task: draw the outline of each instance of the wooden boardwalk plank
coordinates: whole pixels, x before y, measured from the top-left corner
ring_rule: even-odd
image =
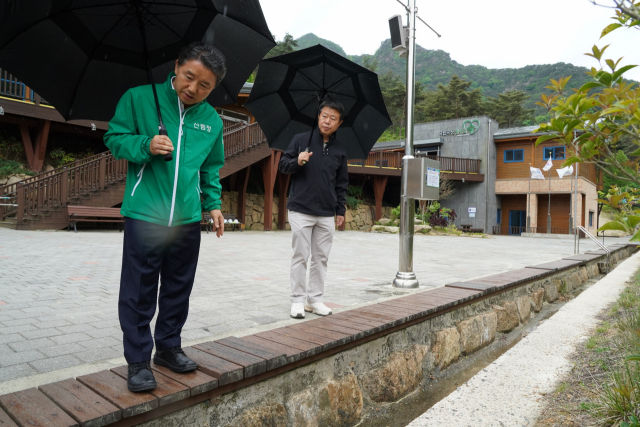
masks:
[[[244,340],[253,344],[261,346],[263,348],[267,348],[274,352],[281,352],[284,354],[285,364],[292,363],[315,354],[316,351],[320,351],[321,347],[317,346],[310,350],[302,350],[286,345],[282,339],[278,342],[272,341],[265,338],[252,335],[243,337]]]
[[[571,260],[582,261],[582,263],[600,258],[602,257],[602,255],[592,254],[578,254],[562,258],[562,260]]]
[[[357,335],[358,339],[373,334],[373,332],[369,326],[364,325],[356,323],[350,322],[344,319],[336,318],[334,314],[333,316],[327,316],[323,318],[313,320],[316,326],[320,327],[329,328],[345,328],[359,331]]]
[[[244,338],[231,337],[227,337],[216,341],[215,342],[253,355],[265,359],[267,362],[267,370],[275,369],[287,363],[286,358],[284,353],[275,353],[266,348],[262,347],[258,344],[242,339]]]
[[[245,378],[251,377],[266,371],[267,362],[266,360],[250,354],[223,345],[213,342],[206,342],[193,346],[195,348],[231,362],[243,367]]]
[[[559,260],[530,266],[525,267],[527,268],[531,268],[544,269],[552,271],[556,271],[573,267],[580,265],[580,261],[574,260]]]
[[[208,353],[198,350],[192,347],[185,347],[183,349],[186,355],[198,364],[198,369],[204,372],[204,373],[217,379],[220,386],[232,383],[243,379],[243,367],[212,355]]]
[[[140,393],[132,393],[127,388],[127,381],[110,371],[102,371],[97,373],[82,376],[75,378],[81,383],[103,397],[122,410],[122,414],[123,418],[129,417],[147,412],[158,407],[158,399],[154,396],[146,392]]]
[[[454,283],[445,285],[445,287],[471,290],[480,291],[484,295],[493,292],[497,289],[497,285],[469,282],[458,282]]]
[[[330,331],[310,325],[308,325],[303,328],[293,328],[289,326],[285,327],[285,329],[298,331],[324,337],[330,339],[334,340],[338,345],[343,345],[353,340],[353,334],[347,334],[335,331]]]
[[[548,271],[534,269],[523,268],[514,270],[494,275],[476,279],[474,279],[474,283],[487,283],[496,285],[498,290],[525,282],[544,277],[551,273]]]
[[[372,311],[369,307],[362,307],[357,309],[351,310],[353,314],[370,319],[377,320],[384,322],[391,327],[396,326],[404,322],[404,317],[400,316],[396,314],[388,314],[380,312],[376,312]]]
[[[12,419],[1,409],[0,410],[0,427],[18,427]]]
[[[270,332],[287,337],[295,338],[301,340],[316,344],[322,346],[322,350],[325,351],[335,347],[339,344],[337,341],[333,339],[322,336],[315,335],[304,331],[293,329],[284,328],[277,328],[270,331]]]
[[[183,400],[190,396],[190,392],[189,388],[156,371],[154,375],[158,386],[155,389],[148,392],[149,393],[158,399],[158,405],[163,406],[178,401]],[[128,375],[128,366],[119,366],[110,370],[126,380]]]
[[[308,357],[319,353],[323,351],[322,345],[301,339],[296,337],[288,336],[276,333],[273,331],[263,331],[265,332],[257,333],[251,337],[257,337],[269,341],[270,345],[273,343],[281,344],[304,353],[304,357]],[[291,353],[287,353],[287,357],[291,355]],[[275,348],[274,351],[278,351]]]
[[[362,330],[336,324],[335,323],[321,322],[322,319],[315,319],[312,321],[299,323],[288,325],[288,327],[303,330],[309,326],[315,329],[322,329],[326,331],[333,332],[338,332],[350,336],[352,340],[356,340],[364,337],[364,333]]]
[[[166,376],[190,389],[190,396],[194,396],[218,387],[218,382],[216,378],[210,376],[199,370],[185,373],[176,373],[165,367],[157,365],[152,361],[151,366],[152,370]]]
[[[372,312],[376,313],[380,313],[396,315],[400,320],[401,318],[401,323],[405,323],[418,317],[420,317],[420,315],[424,310],[424,305],[421,307],[407,307],[388,305],[384,305],[379,303],[369,306]]]
[[[64,410],[68,414],[77,421],[84,427],[101,427],[119,420],[122,418],[122,411],[117,407],[79,382],[74,379],[69,379],[59,382],[39,386],[40,391]]]
[[[16,422],[21,427],[77,427],[79,424],[74,420],[62,409],[54,403],[41,392],[35,388],[29,389],[0,396],[0,405]]]

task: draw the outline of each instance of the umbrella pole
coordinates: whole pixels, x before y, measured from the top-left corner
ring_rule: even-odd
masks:
[[[407,103],[405,149],[405,154],[403,158],[402,172],[400,233],[399,270],[393,282],[393,286],[399,288],[419,288],[419,283],[413,270],[413,243],[415,219],[415,199],[407,198],[408,170],[409,160],[414,158],[413,147],[414,120],[413,115],[414,110],[415,48],[415,19],[416,13],[415,0],[409,0],[409,15],[408,19],[409,37],[407,65]]]
[[[138,23],[143,43],[143,51],[149,82],[151,85],[153,93],[157,111],[159,123],[159,135],[168,136],[168,133],[162,120],[157,91],[154,83],[150,64],[149,55],[146,37],[146,33],[144,27],[144,22],[140,5],[140,0],[133,0],[135,4]],[[170,161],[174,158],[171,153],[164,154],[164,161]]]

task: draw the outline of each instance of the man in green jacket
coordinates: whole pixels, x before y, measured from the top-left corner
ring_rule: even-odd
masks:
[[[189,299],[193,284],[199,254],[201,210],[210,212],[219,238],[223,233],[224,221],[220,209],[221,188],[218,170],[224,165],[223,124],[217,113],[205,100],[212,90],[220,84],[226,72],[225,59],[221,52],[205,43],[193,43],[182,50],[176,63],[175,70],[164,84],[156,85],[161,113],[169,136],[158,135],[158,117],[152,87],[148,85],[131,89],[121,98],[104,140],[116,159],[128,159],[127,183],[121,212],[125,218],[124,246],[119,299],[119,318],[124,337],[124,355],[129,365],[128,388],[132,391],[146,391],[156,387],[156,381],[150,367],[151,354],[155,343],[154,363],[177,372],[196,370],[197,366],[181,349],[181,331],[187,319]],[[153,338],[149,327],[157,305],[159,309]],[[165,161],[163,155],[173,153],[173,160]],[[161,284],[158,297],[159,276]]]

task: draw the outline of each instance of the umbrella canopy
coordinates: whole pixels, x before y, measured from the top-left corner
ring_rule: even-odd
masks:
[[[343,104],[346,110],[344,120],[337,132],[337,137],[345,146],[349,159],[364,159],[380,136],[392,123],[384,103],[377,74],[319,45],[295,52],[260,61],[257,78],[245,107],[255,116],[273,149],[286,150],[293,136],[316,127],[319,104],[326,99],[333,99]]]
[[[65,119],[110,120],[118,101],[128,88],[150,83],[148,68],[152,70],[154,83],[163,82],[174,68],[175,61],[181,48],[192,41],[204,41],[218,48],[226,56],[228,73],[221,85],[211,93],[207,101],[214,106],[234,103],[242,86],[259,61],[275,44],[265,20],[258,0],[22,0],[8,3],[0,9],[0,65],[36,91],[59,111]]]

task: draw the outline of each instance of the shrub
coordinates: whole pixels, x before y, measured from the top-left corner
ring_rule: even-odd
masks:
[[[71,154],[66,152],[60,148],[56,148],[49,153],[50,156],[55,163],[54,167],[60,167],[64,165],[75,161],[77,159]]]
[[[19,162],[12,160],[0,160],[0,179],[8,178],[8,176],[16,174],[35,175],[36,173],[23,169],[21,164]]]
[[[24,148],[20,142],[13,136],[8,136],[10,137],[2,138],[0,136],[0,160],[2,159],[10,161],[15,161],[24,152]]]

